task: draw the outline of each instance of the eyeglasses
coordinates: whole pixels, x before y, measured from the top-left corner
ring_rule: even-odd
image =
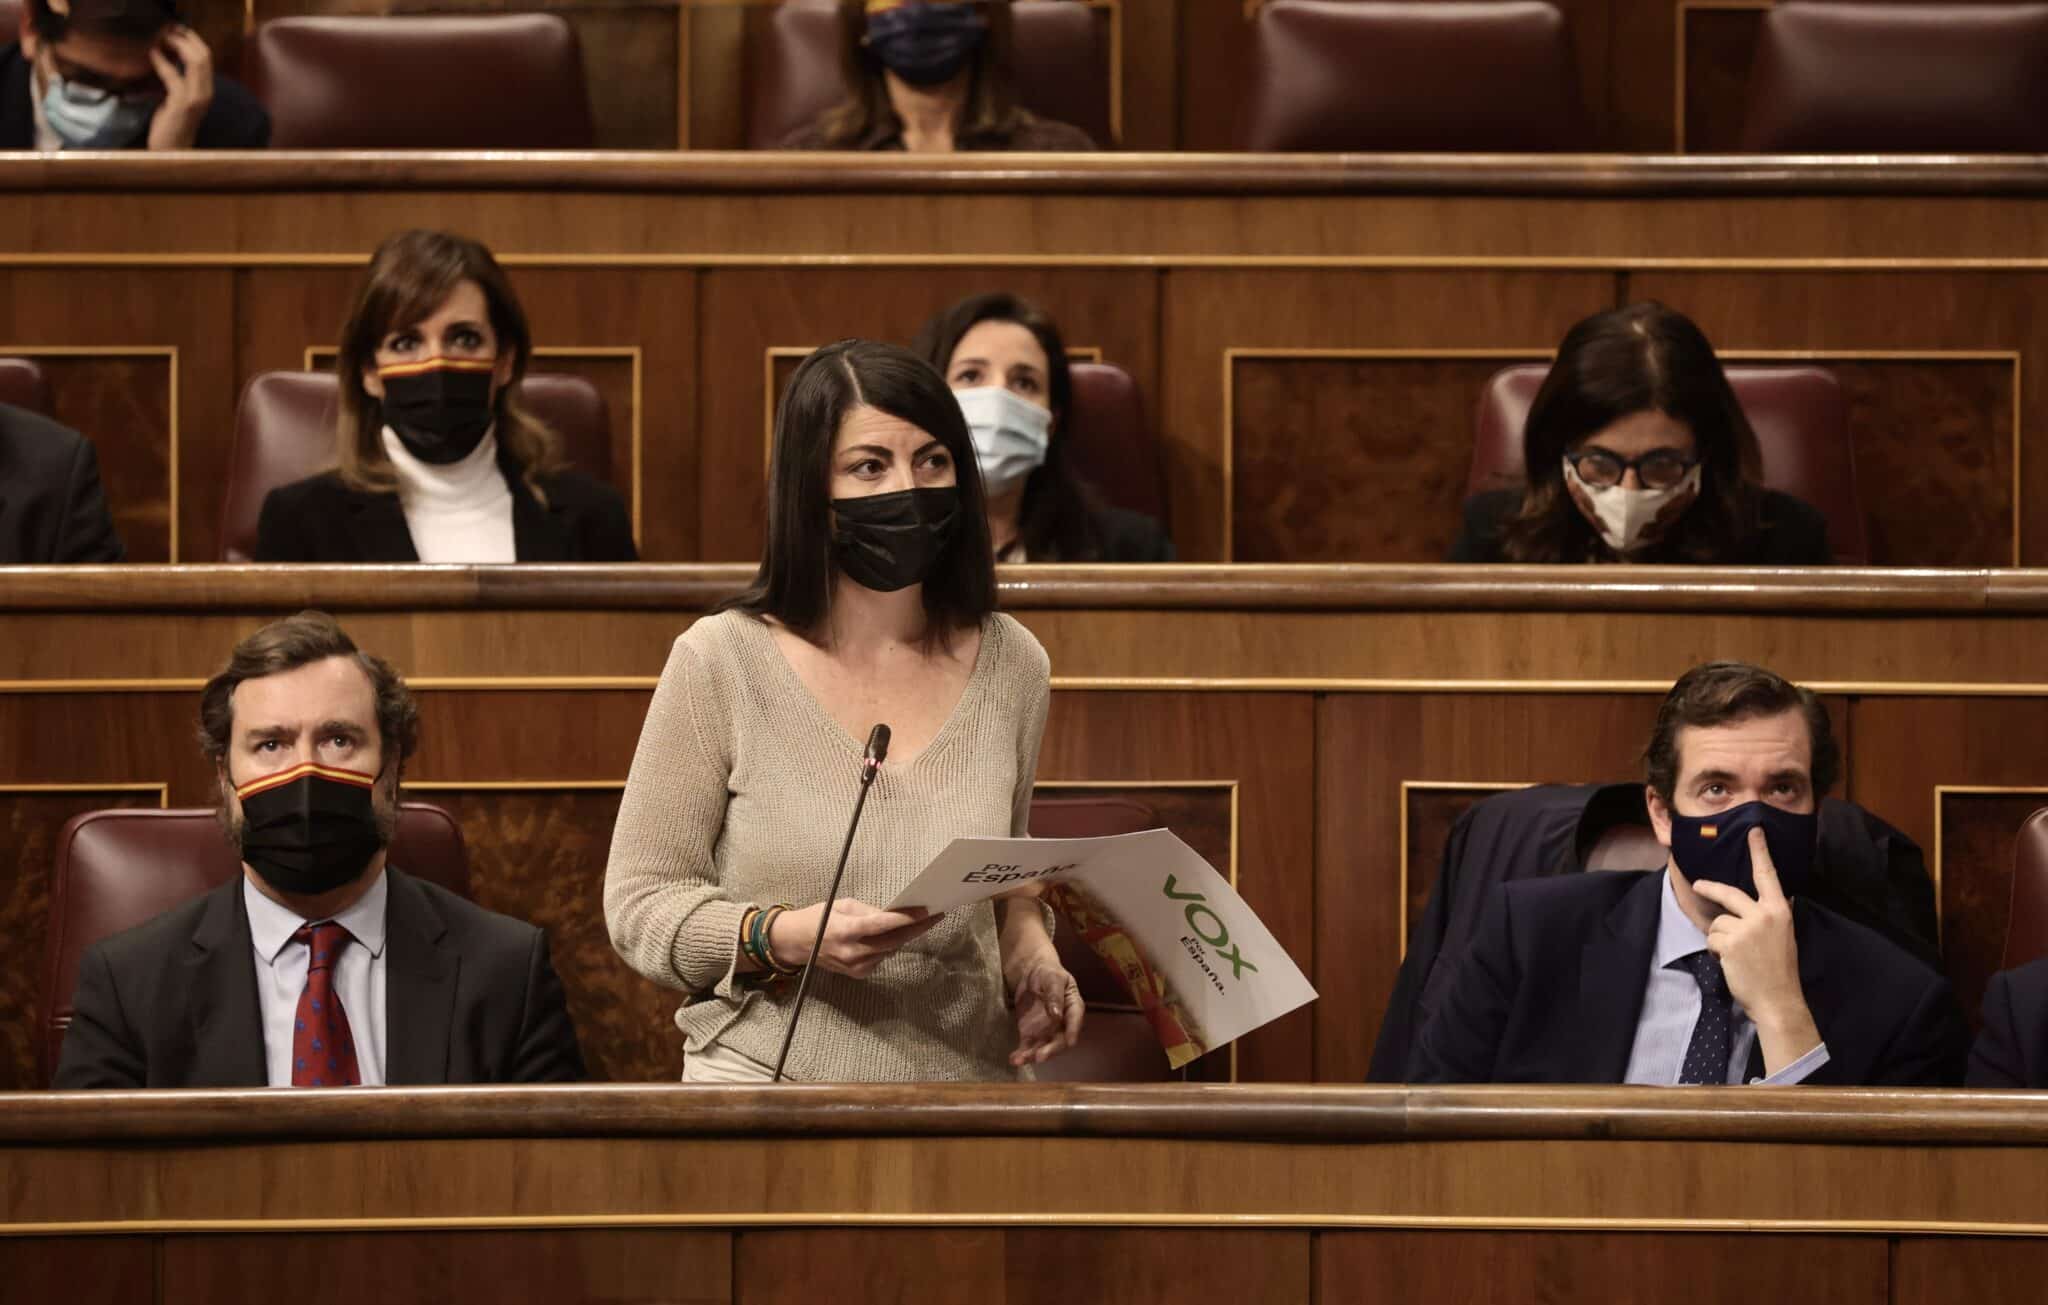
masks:
[[[1574,466],[1581,480],[1594,489],[1619,485],[1630,470],[1635,470],[1640,485],[1652,489],[1664,489],[1679,485],[1699,463],[1700,459],[1669,448],[1653,449],[1633,459],[1624,459],[1603,449],[1591,448],[1565,454],[1565,458]]]
[[[116,98],[136,102],[160,101],[164,96],[164,85],[155,73],[127,79],[115,79],[76,64],[52,51],[52,64],[67,99],[77,104],[91,106]]]

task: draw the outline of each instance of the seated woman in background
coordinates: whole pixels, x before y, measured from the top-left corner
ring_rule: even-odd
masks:
[[[414,229],[388,238],[377,250],[344,331],[336,364],[340,395],[335,437],[335,469],[271,491],[261,508],[256,558],[268,562],[379,562],[508,563],[516,561],[637,561],[628,514],[616,489],[566,468],[553,433],[521,405],[520,388],[533,348],[527,320],[502,270],[484,245],[454,234]]]
[[[1068,357],[1058,328],[1042,308],[1010,294],[992,293],[963,299],[925,324],[912,348],[944,375],[967,419],[986,492],[989,529],[997,561],[1166,562],[1174,559],[1174,548],[1160,524],[1147,515],[1109,505],[1077,475],[1064,456],[1063,433],[1071,410],[1072,386]]]
[[[1451,561],[1546,563],[1617,562],[1740,565],[1818,565],[1832,563],[1825,519],[1809,505],[1756,483],[1757,439],[1706,337],[1689,318],[1658,303],[1647,302],[1590,316],[1571,328],[1529,412],[1524,437],[1526,488],[1479,493],[1466,502],[1462,532],[1451,551]]]
[[[928,3],[924,0],[840,0],[843,71],[849,97],[782,142],[785,149],[930,152],[983,151],[1065,152],[1094,150],[1095,144],[1080,128],[1035,116],[1019,106],[1009,76],[1012,24],[1009,0]]]

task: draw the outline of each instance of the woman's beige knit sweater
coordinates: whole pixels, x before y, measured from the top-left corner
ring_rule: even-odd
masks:
[[[772,1065],[794,984],[764,986],[734,976],[738,928],[748,906],[818,903],[828,889],[857,792],[863,742],[848,735],[807,690],[759,618],[728,611],[699,621],[675,642],[643,727],[616,825],[605,879],[604,910],[615,949],[641,975],[692,994],[676,1014],[688,1053],[715,1044]],[[1049,661],[1034,637],[1011,617],[988,616],[975,666],[956,708],[927,748],[906,763],[887,762],[873,784],[840,892],[878,908],[892,900],[954,837],[1024,835],[1049,696]],[[808,1081],[903,1081],[1013,1078],[1006,1056],[1016,1040],[1001,977],[994,910],[986,903],[957,911],[860,980],[816,969],[786,1076]]]

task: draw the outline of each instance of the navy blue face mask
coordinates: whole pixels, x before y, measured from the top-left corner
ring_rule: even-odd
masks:
[[[1711,815],[1699,816],[1671,815],[1671,852],[1680,871],[1692,882],[1703,880],[1728,884],[1753,897],[1757,896],[1747,835],[1752,828],[1763,827],[1769,854],[1786,897],[1798,897],[1811,882],[1817,847],[1818,815],[1791,812],[1762,801],[1753,801]]]
[[[985,37],[986,19],[968,3],[928,3],[924,0],[915,0],[900,7],[869,15],[867,41],[869,50],[888,69],[913,86],[934,86],[948,82],[963,70]]]

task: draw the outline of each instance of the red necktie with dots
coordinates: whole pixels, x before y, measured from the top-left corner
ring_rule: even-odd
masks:
[[[292,1085],[296,1087],[350,1086],[359,1084],[359,1070],[350,1027],[333,982],[334,968],[343,949],[354,940],[345,928],[331,921],[299,927],[292,941],[307,944],[310,953],[306,983],[298,1003],[294,1027]]]

